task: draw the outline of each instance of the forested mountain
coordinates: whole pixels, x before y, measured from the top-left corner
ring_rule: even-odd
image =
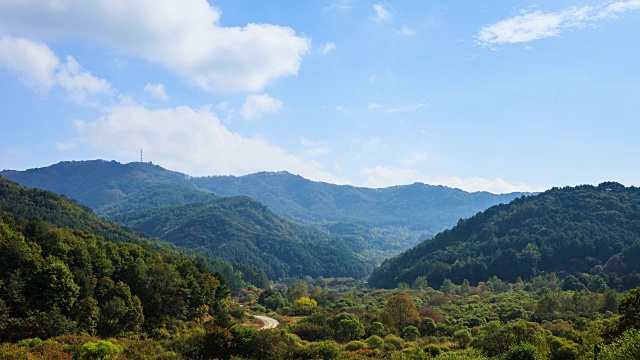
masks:
[[[0,174],[26,186],[50,190],[76,200],[80,203],[91,207],[100,216],[111,216],[134,210],[142,210],[162,206],[180,205],[205,199],[212,192],[220,196],[248,196],[262,203],[275,212],[295,219],[314,223],[327,231],[337,230],[340,234],[362,242],[368,251],[368,255],[377,259],[387,257],[416,244],[420,241],[454,225],[458,219],[468,217],[492,205],[507,202],[523,194],[517,193],[498,195],[485,192],[471,193],[442,186],[432,186],[419,183],[380,189],[360,188],[311,181],[286,172],[265,172],[243,176],[220,176],[193,178],[187,175],[169,171],[149,163],[137,163],[121,164],[114,161],[95,160],[63,162],[48,167],[21,171],[4,170]]]
[[[222,276],[212,274],[199,262],[153,243],[113,223],[97,218],[82,207],[47,191],[27,189],[0,177],[0,341],[83,333],[106,337],[123,335],[129,333],[150,332],[167,324],[190,320],[210,315],[221,325],[228,321],[227,304],[229,291]]]
[[[539,274],[554,272],[561,276],[569,275],[590,274],[614,288],[631,288],[640,284],[640,189],[610,182],[594,186],[555,188],[538,195],[519,198],[508,204],[494,206],[466,220],[461,220],[452,230],[447,230],[394,258],[386,260],[370,277],[369,284],[375,287],[394,287],[401,282],[412,284],[419,277],[425,277],[429,285],[440,286],[446,278],[458,284],[467,279],[472,283],[486,280],[494,275],[503,280],[513,282],[520,278],[528,280]]]
[[[307,221],[320,222],[348,222],[373,227],[381,228],[386,226],[407,228],[413,230],[424,230],[435,233],[454,225],[457,220],[468,217],[490,206],[500,203],[505,203],[524,194],[516,193],[498,195],[485,192],[470,193],[459,189],[415,183],[411,185],[397,186],[379,189],[365,188],[316,182],[285,172],[270,173],[263,172],[244,176],[218,176],[194,178],[190,181],[201,188],[209,190],[221,196],[247,195],[264,204],[274,211]]]
[[[212,197],[206,201],[175,206],[149,209],[117,215],[113,219],[118,222],[183,247],[207,250],[231,262],[249,264],[264,270],[269,277],[273,279],[289,276],[346,276],[360,278],[368,274],[373,266],[357,256],[353,250],[359,244],[351,244],[348,238],[325,234],[314,228],[301,225],[273,213],[263,205],[247,197],[234,197],[224,198]]]
[[[94,215],[89,208],[67,198],[48,191],[36,189],[27,189],[0,176],[0,212],[10,213],[13,219],[26,220],[37,218],[61,228],[72,228],[76,230],[89,232],[108,241],[117,242],[128,242],[142,244],[158,249],[168,249],[190,257],[195,258],[211,272],[219,272],[224,276],[232,290],[238,291],[245,286],[244,281],[249,281],[255,285],[260,285],[256,282],[251,282],[229,263],[211,253],[206,253],[184,248],[179,248],[168,242],[161,242],[150,238],[146,235],[129,230],[114,222],[103,219]],[[251,272],[260,270],[253,268]]]
[[[61,162],[51,166],[23,171],[3,170],[0,175],[27,187],[36,188],[52,191],[58,194],[63,194],[93,209],[97,214],[101,214],[101,210],[115,205],[128,196],[144,191],[148,191],[151,185],[172,185],[171,194],[167,195],[167,199],[155,197],[151,206],[162,204],[167,205],[175,205],[181,196],[186,197],[185,202],[192,196],[195,188],[188,181],[188,176],[180,173],[170,171],[149,163],[134,162],[127,164],[121,164],[114,161],[94,160],[92,161],[75,161]],[[185,190],[187,194],[181,195],[181,190]]]

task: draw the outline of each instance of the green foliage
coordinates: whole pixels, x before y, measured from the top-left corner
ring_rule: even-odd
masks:
[[[616,360],[620,359],[631,360],[640,360],[640,330],[632,329],[625,332],[611,344],[602,347],[598,354],[598,360]]]
[[[80,358],[90,360],[104,360],[112,358],[121,353],[123,349],[116,345],[108,341],[101,340],[97,342],[88,342],[83,344],[81,349]]]
[[[365,341],[369,349],[373,349],[373,350],[382,348],[384,341],[381,337],[376,335],[373,335],[368,338]]]
[[[530,322],[520,321],[509,323],[504,325],[497,321],[492,321],[482,327],[473,341],[472,346],[481,349],[489,356],[496,356],[505,353],[514,346],[524,343],[532,344],[536,349],[540,349],[543,355],[549,354],[549,348],[546,339],[546,334],[539,324]]]
[[[628,329],[640,329],[640,287],[639,287],[632,290],[626,295],[623,298],[618,307],[619,312],[621,316],[618,325],[618,331],[622,332]]]
[[[160,207],[181,205],[213,198],[212,192],[224,196],[250,196],[280,214],[293,218],[311,222],[323,222],[324,229],[343,238],[345,246],[357,253],[367,252],[369,258],[377,260],[396,253],[454,224],[458,219],[467,217],[494,204],[507,202],[522,194],[518,193],[499,195],[482,192],[468,193],[458,189],[419,184],[381,189],[356,188],[310,181],[285,172],[275,173],[260,173],[240,177],[222,176],[194,178],[147,163],[134,162],[127,164],[120,164],[114,161],[95,160],[63,162],[44,168],[21,171],[1,171],[0,175],[27,186],[45,189],[69,196],[94,209],[98,215],[108,216]]]
[[[341,313],[335,317],[332,321],[333,327],[335,329],[335,333],[334,338],[338,341],[343,343],[362,338],[365,334],[365,329],[356,315],[348,313]]]
[[[425,277],[431,286],[438,287],[447,279],[458,285],[466,278],[473,284],[495,276],[503,281],[515,283],[518,279],[529,280],[541,273],[561,272],[570,274],[585,273],[592,274],[592,278],[579,279],[569,276],[564,283],[564,288],[579,291],[589,287],[602,292],[604,283],[615,288],[630,288],[639,285],[640,275],[640,211],[636,205],[640,200],[640,189],[633,187],[626,188],[620,185],[617,191],[610,191],[606,183],[597,187],[584,185],[572,188],[552,189],[539,195],[519,198],[506,205],[496,205],[466,220],[462,220],[453,228],[442,233],[395,258],[386,261],[369,277],[369,285],[376,287],[393,287],[402,282],[412,283],[419,277]]]
[[[527,343],[519,343],[521,344],[511,346],[507,352],[499,358],[502,360],[541,360],[543,359],[538,350],[534,345]]]
[[[368,348],[368,344],[363,341],[357,340],[353,340],[346,344],[344,349],[348,351],[354,351],[366,349]]]
[[[456,342],[458,342],[459,346],[462,348],[466,348],[472,342],[473,338],[473,337],[470,330],[468,329],[462,329],[455,332],[453,337]]]
[[[243,263],[264,271],[269,278],[276,279],[288,276],[343,276],[362,277],[369,273],[373,267],[358,256],[338,237],[327,235],[309,226],[299,224],[277,215],[269,210],[263,205],[246,197],[213,198],[206,201],[126,213],[112,217],[117,222],[180,246],[208,251],[234,263]],[[255,279],[255,275],[249,274],[253,281],[261,282]]]
[[[416,326],[411,325],[406,327],[405,327],[402,332],[402,337],[407,340],[410,341],[414,341],[420,336],[420,332]]]
[[[95,217],[84,209],[56,195],[38,190],[29,190],[0,178],[0,208],[12,210],[0,215],[0,301],[0,340],[16,340],[34,337],[48,338],[61,335],[84,333],[103,336],[117,336],[153,329],[169,322],[188,320],[202,308],[208,308],[216,320],[222,318],[229,293],[222,277],[209,274],[200,263],[166,249],[156,250],[159,246],[119,227]],[[46,218],[69,227],[62,228],[37,218],[25,219],[28,214],[44,214]],[[106,241],[100,234],[104,234],[115,242]],[[91,223],[102,230],[92,231]]]

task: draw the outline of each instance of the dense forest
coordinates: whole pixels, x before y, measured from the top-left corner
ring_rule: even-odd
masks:
[[[49,190],[66,196],[92,208],[97,215],[109,217],[135,210],[143,210],[156,207],[180,205],[196,201],[203,201],[213,193],[222,196],[248,196],[262,203],[277,214],[308,223],[327,231],[339,224],[340,234],[364,241],[366,256],[378,262],[410,247],[455,224],[458,219],[468,217],[492,205],[509,202],[523,193],[497,195],[486,192],[469,193],[458,189],[420,184],[374,189],[344,186],[312,181],[286,172],[265,172],[243,176],[219,176],[196,178],[183,174],[166,170],[154,164],[136,162],[121,164],[114,161],[95,160],[62,162],[48,167],[20,171],[4,170],[0,174],[25,186]],[[359,226],[342,226],[346,224]]]
[[[213,197],[207,201],[190,203],[185,205],[148,209],[114,216],[115,221],[183,247],[209,251],[231,262],[251,265],[264,270],[269,278],[276,279],[284,277],[323,276],[327,277],[340,276],[361,278],[369,274],[373,266],[355,253],[357,244],[353,245],[349,238],[325,234],[314,228],[297,224],[270,211],[263,205],[247,197],[238,197],[224,198]]]
[[[168,242],[163,242],[153,239],[142,233],[137,233],[114,222],[95,216],[89,208],[65,197],[47,191],[36,189],[29,189],[0,177],[0,213],[9,213],[14,220],[27,221],[37,218],[61,228],[67,228],[90,233],[100,238],[113,242],[126,242],[139,244],[156,249],[167,249],[198,260],[198,262],[205,265],[208,271],[214,273],[219,272],[225,277],[230,288],[236,292],[247,286],[244,282],[249,280],[242,275],[262,271],[249,265],[242,265],[242,271],[230,263],[211,253],[198,251],[192,249],[180,248]],[[254,276],[255,280],[260,278]]]
[[[562,277],[568,276],[576,280],[573,286],[579,289],[586,287],[593,289],[607,286],[621,290],[640,286],[640,189],[632,187],[627,188],[617,183],[609,182],[594,186],[583,186],[552,189],[536,196],[522,197],[508,204],[494,206],[466,220],[461,220],[452,230],[447,230],[394,258],[386,261],[369,277],[369,285],[376,287],[394,287],[402,282],[411,284],[420,278],[438,288],[446,279],[460,285],[466,278],[472,285],[494,276],[505,281],[529,280],[537,276],[554,272]]]
[[[505,236],[517,243],[514,248],[518,262],[505,264],[521,276],[512,280],[512,274],[487,272],[476,284],[470,275],[457,284],[453,276],[439,282],[428,274],[400,283],[393,289],[374,289],[361,279],[328,277],[283,278],[280,282],[268,282],[264,271],[244,263],[231,267],[241,289],[231,292],[224,276],[212,273],[210,262],[218,258],[193,250],[181,250],[92,215],[89,209],[51,192],[25,188],[0,177],[0,359],[264,359],[301,360],[305,359],[474,360],[592,360],[640,359],[640,286],[624,294],[635,278],[639,190],[614,183],[551,190],[535,197],[525,197],[490,209],[437,236],[431,243],[438,244],[453,233],[495,238],[503,249],[510,249]],[[265,207],[245,197],[223,199],[208,195],[205,202],[149,210],[148,226],[164,231],[210,231],[201,224],[182,225],[179,214],[191,212],[220,225],[207,211],[207,207],[234,208],[232,213],[252,220],[238,229],[231,219],[225,236],[235,236],[234,231],[264,231],[292,235],[295,224],[266,211]],[[346,223],[332,225],[332,233],[357,233],[359,237],[376,237],[365,228]],[[493,248],[462,240],[452,243],[461,254],[467,242],[483,254],[479,259],[494,257]],[[265,314],[280,321],[278,329],[260,329],[263,323],[247,314]],[[564,264],[544,259],[555,251],[563,251]],[[593,242],[604,255],[589,253],[587,234]],[[555,229],[555,236],[545,241],[542,229]],[[578,239],[560,247],[551,246],[559,239]],[[534,269],[523,266],[523,259],[536,259]],[[445,246],[431,253],[440,256],[451,249]],[[310,232],[296,240],[309,240],[315,230],[305,229]],[[531,214],[550,214],[543,221]],[[172,209],[159,222],[162,209]],[[356,247],[358,242],[351,238],[348,247]],[[289,226],[270,228],[274,222]],[[591,268],[577,260],[583,257]],[[497,257],[492,264],[509,258]],[[493,229],[494,233],[485,236],[486,229]],[[581,235],[582,225],[590,232]]]
[[[0,340],[17,340],[37,337],[42,338],[81,333],[104,337],[119,336],[129,333],[152,332],[169,323],[191,321],[211,315],[216,323],[224,324],[229,321],[228,303],[230,292],[222,275],[211,274],[202,263],[167,249],[160,249],[152,243],[122,229],[111,233],[106,227],[118,228],[116,224],[99,221],[81,208],[56,195],[42,191],[26,189],[0,178],[0,288]],[[109,233],[110,242],[100,235]],[[87,227],[100,230],[96,232],[88,231]]]

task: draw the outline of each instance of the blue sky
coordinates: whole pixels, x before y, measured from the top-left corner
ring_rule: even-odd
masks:
[[[0,4],[0,169],[23,169],[45,166],[64,160],[105,159],[127,162],[138,160],[142,148],[145,160],[195,176],[286,170],[314,180],[373,187],[419,182],[495,192],[536,191],[553,187],[616,180],[626,185],[639,185],[640,130],[640,0],[468,1],[343,1],[155,0],[102,1],[92,0],[4,0]]]

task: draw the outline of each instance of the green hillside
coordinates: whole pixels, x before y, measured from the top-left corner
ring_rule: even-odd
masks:
[[[89,334],[103,337],[120,336],[129,333],[151,332],[170,323],[189,321],[209,314],[222,324],[227,321],[226,304],[229,292],[223,277],[209,273],[204,265],[141,237],[113,223],[97,218],[80,206],[47,191],[27,189],[0,177],[0,279],[0,341],[50,337],[69,334]]]
[[[494,276],[512,282],[520,278],[527,280],[539,274],[554,272],[561,276],[585,274],[591,274],[593,281],[604,282],[615,288],[631,288],[640,284],[640,189],[609,182],[594,186],[583,186],[552,189],[536,196],[522,197],[508,204],[494,206],[466,220],[461,220],[452,230],[447,230],[394,258],[386,260],[369,278],[369,285],[376,287],[394,287],[401,282],[412,284],[419,277],[425,277],[429,285],[438,286],[447,278],[458,284],[467,279],[474,284]]]
[[[287,276],[349,276],[359,278],[368,274],[373,267],[357,256],[349,242],[339,237],[327,235],[311,227],[303,226],[281,217],[268,210],[265,206],[247,197],[234,197],[232,198],[213,198],[207,201],[176,206],[150,209],[118,215],[112,218],[118,222],[183,247],[208,250],[228,261],[252,265],[264,270],[270,278],[279,278]]]
[[[492,205],[508,202],[524,194],[518,193],[498,195],[485,192],[468,193],[462,190],[419,183],[378,189],[344,186],[312,181],[286,172],[269,173],[264,172],[239,177],[229,176],[215,176],[190,179],[193,184],[222,196],[246,195],[266,205],[275,212],[288,215],[298,219],[315,222],[349,222],[375,228],[392,227],[427,231],[434,234],[454,225],[461,218],[466,218]]]
[[[313,223],[324,231],[333,233],[336,229],[339,234],[363,242],[366,256],[377,262],[417,244],[422,240],[454,225],[461,218],[466,218],[493,205],[508,202],[523,194],[517,193],[498,195],[485,192],[471,193],[442,186],[434,186],[418,183],[410,185],[376,189],[337,185],[311,181],[286,172],[266,172],[242,176],[218,176],[194,178],[147,163],[135,163],[121,164],[114,161],[95,160],[63,162],[46,167],[21,171],[4,170],[0,174],[26,186],[49,190],[66,196],[92,208],[96,214],[109,217],[126,212],[157,207],[180,205],[195,201],[202,201],[212,193],[222,196],[248,196],[260,202],[276,213],[301,221]]]

